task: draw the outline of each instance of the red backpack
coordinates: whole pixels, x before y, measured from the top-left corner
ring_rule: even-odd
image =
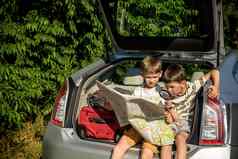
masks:
[[[90,97],[89,104],[90,105],[82,107],[80,111],[80,115],[78,119],[79,131],[79,133],[82,138],[97,139],[106,140],[110,141],[115,142],[119,139],[120,135],[120,126],[117,120],[115,113],[106,109],[101,106],[96,102],[94,100],[95,97],[91,98]]]

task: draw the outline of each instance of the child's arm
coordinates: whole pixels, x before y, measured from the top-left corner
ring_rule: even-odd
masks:
[[[203,76],[202,78],[204,78],[204,80],[209,80],[209,79],[213,82],[213,86],[217,87],[218,89],[219,87],[220,82],[219,75],[219,71],[216,69],[212,69],[212,70]]]
[[[166,122],[170,124],[174,122],[176,122],[177,118],[177,114],[175,110],[174,111],[174,106],[172,102],[169,100],[168,99],[165,103],[165,114],[164,112]]]
[[[218,96],[219,94],[219,87],[220,83],[219,72],[217,69],[212,69],[211,71],[206,74],[202,77],[205,81],[210,79],[212,81],[213,85],[209,88],[209,92],[208,93],[209,97],[214,98]]]
[[[170,110],[165,111],[164,116],[165,114],[165,120],[168,124],[175,123],[177,120],[177,114],[175,110],[172,109]]]

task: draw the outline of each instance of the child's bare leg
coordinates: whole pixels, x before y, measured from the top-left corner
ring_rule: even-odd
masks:
[[[113,150],[112,159],[122,159],[124,155],[128,150],[128,149],[136,144],[140,141],[142,140],[142,138],[138,132],[134,129],[132,128],[127,129],[124,133],[124,134],[121,138],[117,144],[114,148]]]
[[[157,146],[150,143],[146,141],[144,141],[142,147],[141,159],[153,159],[154,153],[157,153],[158,152],[157,147]]]
[[[142,151],[141,155],[141,159],[153,159],[154,153],[151,149],[145,148],[143,148]]]
[[[121,138],[115,147],[114,147],[112,155],[112,159],[123,159],[124,154],[128,151],[129,148],[133,146],[134,145],[129,144],[127,140],[128,137],[126,136],[122,136]]]
[[[172,145],[164,145],[166,146],[162,146],[161,149],[160,155],[160,159],[171,159],[172,157]]]
[[[186,141],[189,135],[187,135],[189,134],[185,132],[181,132],[177,134],[176,137],[176,159],[186,159],[187,151],[187,145]]]

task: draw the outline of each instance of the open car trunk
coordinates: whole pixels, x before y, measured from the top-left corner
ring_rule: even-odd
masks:
[[[129,1],[121,0],[97,0],[99,9],[101,11],[105,26],[112,40],[112,43],[117,53],[123,52],[127,52],[131,54],[139,53],[143,54],[148,53],[162,53],[169,57],[168,59],[179,57],[196,61],[210,61],[215,65],[219,65],[219,57],[224,54],[224,46],[222,30],[223,26],[221,12],[221,2],[214,0],[206,1],[208,0],[193,0],[189,1],[181,0],[173,1],[163,0],[157,1],[153,0],[147,1],[141,1],[133,0]]]
[[[140,75],[139,67],[139,63],[142,59],[126,59],[128,60],[114,62],[108,65],[103,69],[94,74],[91,75],[84,83],[81,90],[79,99],[77,115],[76,116],[76,130],[80,139],[89,141],[109,144],[113,146],[117,143],[121,136],[125,127],[120,126],[115,114],[108,106],[106,99],[106,97],[100,96],[100,92],[98,86],[96,85],[96,81],[102,82],[109,87],[114,89],[124,94],[132,94],[133,90],[137,87],[143,85],[143,80]],[[201,114],[202,110],[201,110],[203,102],[203,91],[201,90],[198,95],[196,102],[195,113],[190,137],[188,143],[190,144],[189,148],[192,152],[193,145],[198,145],[199,131],[198,127],[200,126]],[[210,65],[200,64],[183,64],[185,68],[187,75],[188,80],[194,80],[199,78],[203,74],[202,71],[205,72],[209,69]],[[139,145],[131,149],[132,150],[128,153],[139,152]],[[160,88],[164,88],[163,79],[158,84]],[[163,69],[170,63],[163,62]]]

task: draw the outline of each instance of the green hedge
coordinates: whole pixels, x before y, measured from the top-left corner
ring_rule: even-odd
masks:
[[[1,131],[7,128],[16,128],[21,127],[23,122],[34,119],[38,114],[48,115],[52,108],[56,94],[60,86],[69,75],[76,70],[81,68],[90,63],[95,59],[102,56],[110,44],[106,38],[104,28],[100,20],[97,15],[98,14],[93,2],[86,0],[54,0],[50,1],[42,0],[35,1],[19,0],[2,0],[0,3],[0,31],[1,35],[0,40],[1,44],[0,49],[0,60],[1,64],[0,69],[0,109]],[[109,45],[106,48],[105,44]]]

